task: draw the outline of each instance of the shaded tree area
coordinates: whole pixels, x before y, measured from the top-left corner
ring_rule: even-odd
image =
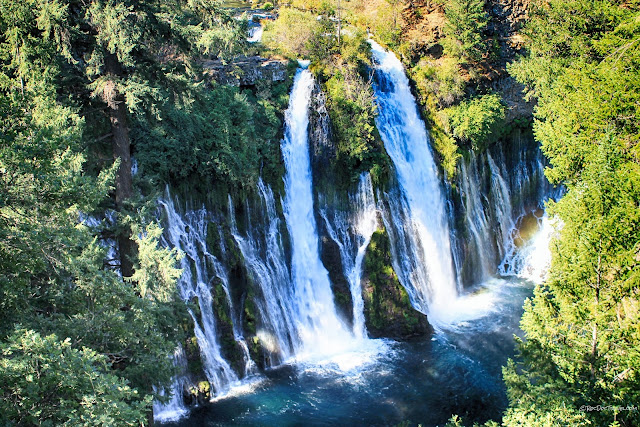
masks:
[[[211,144],[209,157],[194,159],[203,176],[228,188],[249,184],[252,178],[230,153],[241,147],[254,164],[277,155],[250,144],[252,136],[233,138],[255,124],[250,119],[256,115],[268,130],[260,141],[264,145],[280,126],[273,103],[248,98],[238,90],[205,86],[197,60],[203,56],[228,58],[244,50],[245,28],[212,1],[145,1],[1,0],[0,9],[0,425],[138,425],[147,423],[154,394],[168,385],[174,369],[168,357],[189,328],[183,302],[177,297],[175,283],[181,272],[175,267],[179,253],[162,248],[152,202],[165,181],[181,176],[160,171],[144,180],[132,175],[132,152],[140,157],[140,168],[155,166],[153,152],[195,152],[199,134],[223,128],[226,142]],[[185,123],[175,119],[177,110],[180,118],[199,117],[199,128],[164,139],[157,135],[172,135]],[[234,107],[227,112],[216,104]]]

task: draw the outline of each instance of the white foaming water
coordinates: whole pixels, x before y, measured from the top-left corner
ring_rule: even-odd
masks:
[[[251,25],[248,31],[250,36],[246,39],[249,43],[253,43],[260,42],[262,38],[263,33],[263,29],[262,25],[258,24],[259,25]]]
[[[378,343],[367,339],[357,339],[338,316],[335,307],[328,273],[320,260],[319,243],[313,208],[312,180],[308,141],[309,105],[314,80],[311,73],[305,69],[299,69],[296,74],[285,119],[286,123],[284,139],[281,144],[286,170],[284,181],[286,194],[283,203],[283,208],[292,248],[291,273],[293,288],[293,317],[301,346],[295,351],[295,360],[300,362],[321,363],[338,359],[346,366],[345,359],[354,360],[347,355],[352,352],[361,356],[366,346],[379,347]]]
[[[188,411],[184,405],[182,397],[184,382],[187,380],[179,374],[173,381],[171,389],[171,397],[169,401],[165,403],[161,403],[157,401],[153,401],[153,417],[155,422],[162,423],[176,421],[188,414]],[[177,347],[172,357],[175,366],[184,373],[187,368],[187,361],[182,347]],[[160,394],[165,395],[162,391]]]
[[[330,219],[328,213],[323,210],[321,214],[326,224],[329,234],[339,247],[344,274],[349,284],[353,305],[353,331],[357,339],[367,338],[367,333],[364,314],[364,303],[361,284],[362,272],[362,266],[366,250],[373,234],[376,230],[378,225],[377,216],[377,209],[370,175],[366,173],[361,175],[357,192],[349,196],[351,213],[335,210]]]
[[[213,310],[213,303],[209,284],[214,280],[207,267],[209,263],[220,264],[213,255],[209,253],[206,245],[207,227],[207,213],[205,209],[187,213],[184,219],[176,210],[167,190],[166,199],[159,201],[167,216],[168,225],[165,230],[169,246],[176,247],[186,255],[180,261],[183,272],[177,284],[179,292],[183,300],[189,301],[196,296],[200,310],[200,317],[196,316],[192,310],[188,310],[194,322],[194,330],[204,367],[205,374],[211,385],[214,394],[221,394],[228,390],[231,384],[238,381],[238,377],[222,356],[217,338],[216,322]]]
[[[550,219],[546,213],[540,218],[538,218],[538,230],[529,241],[525,242],[523,246],[518,248],[513,241],[518,236],[518,230],[514,229],[512,233],[512,240],[507,248],[507,253],[498,269],[499,274],[506,276],[514,276],[527,279],[537,284],[544,283],[551,263],[551,256],[550,243],[556,231],[556,222]]]
[[[388,152],[395,166],[402,195],[390,196],[396,199],[400,197],[405,200],[390,200],[392,219],[387,223],[396,229],[389,232],[396,254],[395,258],[403,258],[393,262],[400,268],[395,271],[408,292],[414,307],[430,316],[430,321],[437,323],[440,316],[444,316],[457,295],[457,288],[454,274],[445,204],[436,167],[429,145],[428,135],[424,124],[420,117],[402,64],[392,52],[388,52],[375,42],[370,41],[376,70],[376,81],[374,88],[378,109],[376,124]]]
[[[256,302],[263,326],[257,333],[263,347],[269,351],[272,355],[271,365],[276,365],[292,358],[294,349],[301,346],[296,330],[296,323],[293,316],[295,311],[293,306],[292,283],[290,272],[285,260],[285,252],[280,231],[280,220],[277,214],[272,191],[260,179],[258,184],[263,222],[248,228],[246,236],[242,236],[237,228],[232,204],[229,205],[229,216],[232,222],[231,232],[243,256],[244,263],[253,278],[255,284],[261,288],[261,298],[256,298]]]

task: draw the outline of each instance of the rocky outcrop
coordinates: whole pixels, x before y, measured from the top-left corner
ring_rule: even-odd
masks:
[[[282,60],[263,58],[259,56],[252,56],[248,57],[239,57],[228,63],[221,60],[206,60],[201,62],[206,74],[213,80],[223,85],[242,86],[254,86],[258,81],[263,80],[274,82],[284,81],[287,77],[288,61]]]
[[[319,84],[316,82],[312,91],[309,114],[309,141],[311,157],[311,164],[314,177],[314,183],[316,184],[328,177],[330,173],[331,160],[336,156],[336,146],[331,129],[331,124],[329,115],[326,104],[326,96]]]
[[[331,171],[331,160],[335,158],[336,149],[331,128],[330,119],[326,105],[326,96],[320,85],[316,82],[312,90],[309,114],[308,138],[316,204],[331,210],[336,209],[345,194],[336,194],[333,180],[335,176]],[[340,315],[349,325],[352,321],[353,304],[348,282],[344,275],[342,262],[339,247],[329,234],[325,221],[320,215],[316,215],[316,220],[320,242],[320,254],[322,262],[329,274],[336,306]]]
[[[413,308],[410,302],[408,294],[400,282],[391,264],[390,241],[383,227],[374,233],[370,242],[364,262],[363,295],[366,326],[370,336],[374,338],[385,337],[401,340],[422,337],[432,332],[426,316]]]

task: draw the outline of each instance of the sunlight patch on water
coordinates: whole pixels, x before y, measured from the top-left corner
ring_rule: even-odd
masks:
[[[225,399],[254,393],[258,387],[264,383],[266,379],[260,376],[256,376],[248,378],[236,382],[230,385],[229,389],[225,392],[210,399],[210,402],[216,402]]]
[[[293,362],[297,363],[304,372],[314,372],[320,374],[337,373],[343,375],[357,375],[365,369],[379,362],[380,359],[391,354],[392,350],[390,341],[379,339],[363,339],[359,340],[355,340],[346,345],[340,346],[326,347],[322,350],[317,349],[312,352],[299,354]]]

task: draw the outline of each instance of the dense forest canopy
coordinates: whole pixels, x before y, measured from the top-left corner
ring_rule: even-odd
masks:
[[[640,147],[639,143],[640,105],[640,16],[637,3],[602,1],[552,1],[534,3],[526,30],[528,55],[510,66],[511,73],[528,86],[531,95],[537,97],[535,134],[551,164],[546,176],[553,182],[565,185],[568,191],[560,201],[549,206],[550,212],[560,220],[560,236],[553,246],[553,260],[549,279],[535,291],[535,297],[527,303],[522,325],[526,340],[520,344],[520,358],[504,370],[511,405],[505,417],[506,424],[523,425],[572,424],[615,425],[636,425],[640,420],[638,410],[614,409],[636,405],[640,398],[640,327]],[[585,412],[584,406],[612,406],[612,410]]]
[[[282,164],[278,147],[290,80],[252,90],[218,84],[204,77],[202,59],[217,59],[226,64],[239,55],[307,57],[325,94],[337,148],[331,169],[345,185],[356,181],[362,171],[370,171],[377,185],[383,186],[390,167],[376,126],[368,36],[397,51],[406,65],[432,135],[441,169],[451,178],[462,155],[485,149],[514,128],[531,124],[526,114],[514,118],[504,94],[492,84],[497,68],[505,69],[526,88],[526,97],[536,104],[532,130],[551,166],[545,171],[550,181],[567,189],[564,198],[547,206],[558,228],[549,278],[526,303],[521,325],[526,338],[518,341],[518,356],[503,369],[510,405],[501,421],[503,425],[597,425],[630,426],[640,424],[640,412],[621,409],[640,402],[640,3],[636,0],[531,0],[520,36],[524,41],[517,57],[499,46],[498,24],[489,18],[490,0],[435,0],[423,2],[294,0],[288,5],[278,4],[278,20],[267,23],[261,47],[246,43],[246,20],[237,20],[215,0],[126,1],[104,0],[0,0],[0,423],[8,425],[137,425],[149,423],[152,399],[161,399],[175,370],[168,356],[188,336],[191,322],[176,289],[180,253],[163,247],[154,204],[167,183],[203,194],[212,191],[225,203],[228,192],[251,191],[259,177],[281,186]],[[614,408],[603,412],[583,409],[597,404]],[[420,34],[426,22],[439,30]]]
[[[139,167],[151,170],[144,179],[169,179],[191,169],[232,186],[257,177],[260,138],[248,139],[260,130],[260,121],[278,129],[280,125],[268,100],[250,103],[237,89],[222,88],[204,89],[195,59],[203,55],[229,57],[244,47],[244,28],[214,2],[204,1],[90,1],[0,1],[0,104],[1,112],[0,181],[0,334],[2,338],[0,366],[0,424],[134,425],[147,422],[152,398],[167,385],[174,371],[169,357],[187,327],[184,305],[176,296],[175,280],[182,272],[175,267],[178,253],[159,247],[160,230],[154,222],[154,194],[149,182],[133,182],[131,152],[139,153]],[[246,139],[217,137],[213,129],[226,128],[229,134],[247,134]],[[207,155],[184,160],[203,148]],[[156,159],[144,154],[156,150]],[[107,257],[109,246],[118,250]],[[274,136],[267,131],[262,141]]]

